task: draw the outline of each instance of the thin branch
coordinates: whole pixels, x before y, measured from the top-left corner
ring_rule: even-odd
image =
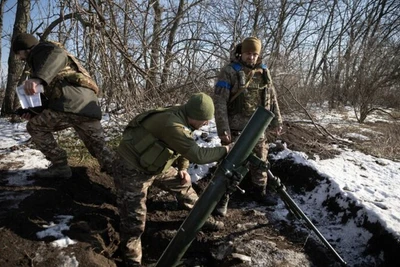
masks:
[[[288,91],[292,98],[304,111],[311,122],[320,133],[324,136],[328,135],[330,137],[335,140],[342,142],[349,143],[344,140],[340,139],[339,139],[329,132],[326,128],[319,124],[315,122],[311,115],[310,114],[304,106],[296,99],[294,95],[291,91],[290,89],[283,85],[282,86],[283,88]]]

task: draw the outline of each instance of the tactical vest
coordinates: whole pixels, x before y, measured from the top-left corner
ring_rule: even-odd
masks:
[[[136,116],[134,120],[130,122],[123,136],[123,142],[129,142],[129,146],[133,151],[137,160],[140,165],[139,167],[149,174],[158,174],[166,171],[171,167],[174,162],[180,155],[168,148],[166,144],[155,137],[142,126],[143,121],[152,115],[170,110],[175,108],[158,108],[160,109],[151,110]]]
[[[68,57],[68,61],[67,66],[62,69],[52,81],[49,85],[50,88],[60,89],[59,90],[58,94],[61,94],[61,88],[57,88],[61,81],[65,79],[66,80],[73,85],[87,88],[93,90],[97,94],[99,93],[99,89],[95,81],[91,77],[87,71],[82,65],[77,58],[68,52],[60,43],[52,41],[45,41],[57,46],[64,50]]]
[[[265,65],[261,64],[260,68],[248,71],[246,74],[242,64],[235,62],[230,65],[236,72],[238,77],[239,85],[238,89],[230,98],[228,107],[230,115],[231,114],[243,113],[246,116],[251,116],[260,104],[265,107],[265,103],[267,92],[267,87],[270,82],[267,71],[267,67]]]

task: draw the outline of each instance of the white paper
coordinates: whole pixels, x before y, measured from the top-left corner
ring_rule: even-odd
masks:
[[[28,95],[26,94],[24,89],[24,85],[21,85],[16,88],[17,95],[20,101],[21,107],[24,109],[31,107],[37,107],[42,105],[40,94],[41,93],[43,92],[43,86],[41,85],[39,85],[35,88],[37,88],[38,92],[33,95]]]

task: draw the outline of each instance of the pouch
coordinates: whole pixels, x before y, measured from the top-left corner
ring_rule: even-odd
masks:
[[[157,140],[154,144],[144,151],[140,158],[140,163],[143,168],[150,172],[154,173],[158,173],[163,171],[171,166],[175,159],[174,152],[159,142]]]

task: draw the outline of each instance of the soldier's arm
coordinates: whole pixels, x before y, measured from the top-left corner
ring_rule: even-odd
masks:
[[[176,161],[176,166],[180,172],[182,170],[187,170],[189,166],[190,163],[189,160],[184,157],[180,156]]]
[[[29,60],[31,63],[31,77],[39,79],[43,81],[45,85],[51,84],[50,83],[62,69],[67,65],[68,61],[67,55],[63,49],[52,45],[41,45],[36,47],[32,52],[31,58]]]
[[[192,137],[190,130],[185,127],[181,125],[176,125],[172,126],[169,126],[164,129],[164,133],[168,132],[168,134],[163,134],[162,141],[166,143],[168,147],[178,153],[191,162],[199,164],[204,164],[213,162],[218,161],[224,157],[227,153],[227,149],[224,147],[200,147]]]
[[[282,124],[282,118],[277,98],[277,93],[273,83],[272,80],[269,70],[267,68],[268,81],[269,79],[268,87],[268,91],[271,95],[271,104],[270,102],[271,108],[271,112],[273,112],[275,116],[271,124],[271,127],[280,127]]]
[[[211,147],[213,148],[207,147],[199,147],[196,143],[196,146],[191,146],[189,150],[184,154],[183,155],[191,161],[191,162],[199,164],[203,164],[215,162],[221,160],[227,154],[227,150],[226,147]]]
[[[230,66],[226,66],[220,72],[216,83],[214,89],[213,99],[215,108],[215,120],[217,127],[218,136],[231,135],[230,130],[228,116],[228,104],[230,96],[235,84],[235,76],[233,70]]]
[[[279,105],[277,98],[277,94],[274,86],[271,87],[272,99],[272,110],[275,115],[275,116],[278,126],[281,125],[282,125],[283,122],[280,110]]]

